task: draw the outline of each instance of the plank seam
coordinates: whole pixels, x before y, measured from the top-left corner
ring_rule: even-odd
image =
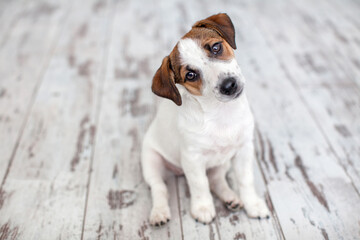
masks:
[[[100,86],[98,92],[98,99],[96,104],[95,115],[95,126],[98,126],[101,113],[101,108],[104,88],[106,80],[106,73],[107,65],[110,53],[110,49],[112,41],[114,28],[115,16],[115,11],[117,7],[117,3],[113,8],[112,13],[110,20],[110,26],[107,31],[109,36],[105,44],[105,52],[103,56],[103,63],[101,75],[99,76]],[[90,188],[93,165],[93,163],[95,152],[96,140],[97,132],[95,132],[95,136],[93,142],[91,153],[91,157],[89,166],[88,177],[86,188],[85,206],[84,206],[82,226],[81,233],[81,240],[84,238],[84,232],[86,219],[86,215],[89,197]]]
[[[218,220],[217,215],[215,219],[215,224],[217,232],[218,232],[218,236],[219,240],[221,240],[221,237],[219,228],[218,224]]]
[[[268,201],[271,206],[274,206],[271,198],[269,189],[268,188],[268,182],[265,176],[265,174],[262,168],[260,161],[258,157],[255,157],[256,161],[255,162],[258,166],[260,170],[264,183],[266,190],[266,201]],[[278,216],[274,207],[272,207],[273,211],[270,211],[272,216],[273,216],[274,221],[272,221],[275,229],[277,229],[280,237],[282,239],[286,239],[280,223]],[[259,137],[260,136],[261,136],[258,128],[258,124],[255,123],[255,131]]]
[[[180,200],[179,194],[178,179],[179,177],[176,176],[175,178],[176,182],[176,190],[177,198],[178,206],[178,210],[180,221],[181,237],[182,240],[184,240],[183,226],[182,222],[181,211],[180,203],[181,205]]]

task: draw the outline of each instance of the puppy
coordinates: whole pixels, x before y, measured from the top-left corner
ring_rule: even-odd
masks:
[[[221,13],[195,23],[192,28],[176,45],[170,54],[163,59],[162,64],[154,76],[152,84],[152,91],[162,98],[156,115],[144,137],[141,158],[144,179],[151,188],[153,206],[150,215],[150,224],[157,226],[163,225],[170,220],[170,211],[168,203],[168,193],[164,178],[167,169],[171,169],[177,174],[184,174],[187,180],[191,196],[191,215],[198,221],[209,224],[214,218],[216,214],[211,191],[221,199],[230,210],[237,210],[244,206],[248,216],[254,218],[263,218],[269,216],[269,212],[264,201],[257,195],[254,187],[253,172],[254,149],[253,142],[254,120],[245,93],[245,80],[234,56],[235,42],[235,32],[233,24],[227,14]],[[229,186],[226,180],[226,174],[231,166],[231,160],[233,165],[240,190],[240,198]]]

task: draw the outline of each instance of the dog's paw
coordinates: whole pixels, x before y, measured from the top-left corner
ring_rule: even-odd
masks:
[[[244,202],[244,207],[247,214],[250,218],[259,218],[257,219],[265,218],[269,218],[270,216],[269,210],[268,209],[264,201],[264,200],[261,199],[257,197],[258,198],[255,198],[251,201]]]
[[[199,201],[196,203],[192,204],[191,209],[191,213],[194,219],[199,222],[206,224],[212,222],[216,214],[214,205],[212,201],[206,202],[208,201]]]
[[[169,206],[164,206],[160,207],[154,207],[152,208],[149,221],[152,226],[154,226],[158,227],[164,225],[168,222],[170,221],[171,216]]]
[[[235,211],[240,210],[243,206],[243,204],[239,197],[233,192],[230,192],[226,195],[222,196],[222,199],[227,209],[231,211]]]
[[[243,205],[242,201],[238,198],[234,198],[234,199],[227,201],[224,202],[227,209],[231,211],[236,211],[240,210],[243,206]]]

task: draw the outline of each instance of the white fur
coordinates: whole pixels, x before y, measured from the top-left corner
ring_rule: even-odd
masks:
[[[269,213],[264,201],[258,197],[254,189],[252,164],[254,159],[253,137],[254,121],[244,92],[236,99],[222,98],[218,88],[222,74],[229,74],[238,78],[241,83],[245,82],[235,58],[227,61],[210,59],[197,41],[188,38],[181,40],[178,44],[181,60],[181,64],[185,64],[201,71],[201,77],[203,81],[202,96],[195,96],[188,92],[183,86],[177,85],[182,97],[183,105],[179,107],[169,100],[161,100],[157,113],[146,134],[143,142],[142,157],[142,163],[144,178],[151,188],[153,203],[153,207],[150,218],[150,223],[154,225],[170,220],[167,191],[164,181],[164,176],[166,169],[163,161],[167,161],[183,171],[187,179],[191,195],[191,212],[194,218],[205,223],[211,222],[215,215],[215,209],[210,191],[212,191],[232,209],[240,208],[244,203],[245,210],[250,217],[266,217]],[[231,165],[231,158],[234,158],[233,164],[239,185],[240,193],[240,199],[229,187],[225,178],[226,173]]]

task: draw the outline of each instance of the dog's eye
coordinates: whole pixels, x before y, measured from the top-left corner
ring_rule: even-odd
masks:
[[[197,77],[197,74],[194,72],[191,71],[187,72],[185,77],[187,81],[188,80],[191,81],[195,81]]]
[[[219,43],[215,43],[212,47],[211,49],[213,54],[216,55],[222,52],[222,46],[220,42]]]

